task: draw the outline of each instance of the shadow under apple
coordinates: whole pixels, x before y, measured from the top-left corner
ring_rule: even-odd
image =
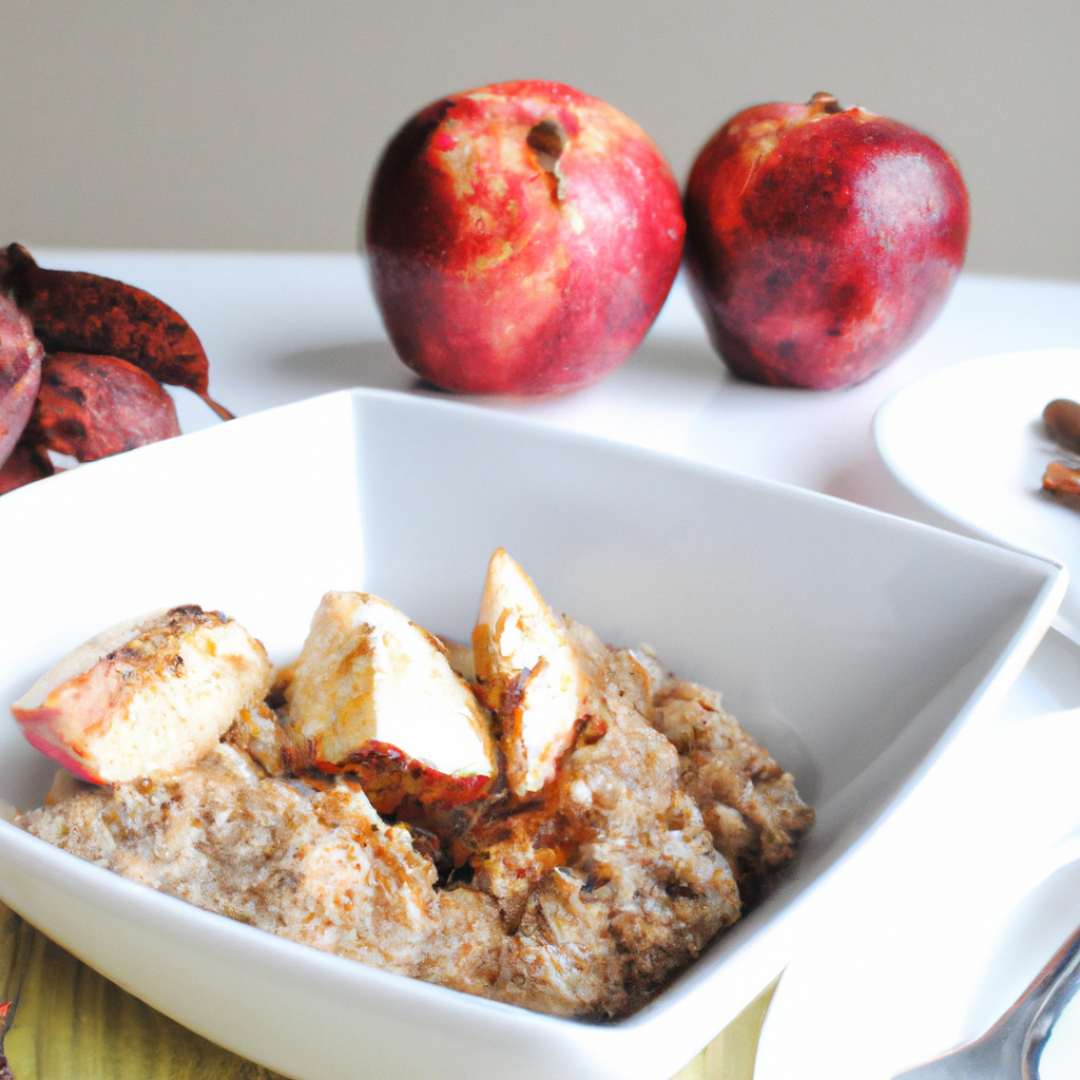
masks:
[[[312,392],[318,393],[357,387],[367,387],[402,391],[435,390],[430,384],[421,379],[401,362],[389,341],[362,341],[328,346],[286,354],[277,360],[277,375],[302,384]]]
[[[364,387],[430,393],[468,400],[494,400],[490,397],[451,394],[420,378],[399,359],[388,340],[343,343],[289,353],[275,361],[278,376],[303,385],[313,394],[355,387]],[[631,378],[670,382],[684,390],[689,385],[704,383],[713,384],[730,381],[731,377],[707,345],[670,338],[657,337],[646,339],[625,364],[595,386],[602,386],[607,380]],[[585,389],[568,395],[553,394],[548,398],[507,398],[515,402],[557,400],[594,389]]]

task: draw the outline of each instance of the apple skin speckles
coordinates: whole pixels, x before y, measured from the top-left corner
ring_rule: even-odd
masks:
[[[387,146],[376,172],[367,203],[365,237],[375,296],[399,358],[424,378],[447,391],[541,396],[591,385],[623,363],[640,342],[665,301],[680,263],[685,229],[677,184],[662,154],[642,129],[609,104],[557,83],[519,80],[454,95],[430,105],[408,121]]]

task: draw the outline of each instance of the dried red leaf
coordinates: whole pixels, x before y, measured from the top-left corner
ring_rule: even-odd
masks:
[[[55,470],[44,448],[26,437],[18,442],[6,461],[0,467],[0,495],[40,479],[53,475]]]
[[[144,290],[116,280],[89,273],[42,269],[22,245],[10,244],[0,262],[0,283],[32,322],[34,331],[47,352],[70,352],[117,357],[141,368],[160,382],[185,387],[196,393],[225,420],[233,415],[208,396],[208,360],[196,333],[176,311]]]
[[[4,463],[12,452],[30,417],[39,386],[43,349],[33,332],[30,321],[7,296],[0,292],[0,464]]]
[[[41,385],[27,433],[38,443],[56,452],[70,455],[83,462],[95,460],[180,434],[174,403],[160,383],[140,368],[120,358],[64,352],[46,355],[42,366]]]

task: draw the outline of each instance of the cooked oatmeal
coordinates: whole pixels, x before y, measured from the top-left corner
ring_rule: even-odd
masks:
[[[290,737],[287,672],[265,705],[243,709],[229,731],[196,765],[109,786],[75,783],[21,820],[28,832],[93,863],[207,909],[312,947],[465,992],[565,1017],[597,1020],[625,1016],[644,1004],[724,929],[790,859],[813,818],[788,775],[725,713],[715,692],[668,675],[650,649],[610,649],[583,625],[563,618],[557,623],[584,674],[588,690],[572,740],[551,780],[540,791],[512,794],[502,773],[482,796],[461,802],[400,798],[391,812],[375,810],[383,792],[365,795],[367,773],[344,766],[315,770]]]

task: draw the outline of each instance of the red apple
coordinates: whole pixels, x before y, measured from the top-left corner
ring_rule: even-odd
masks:
[[[457,392],[538,395],[573,390],[593,383],[623,363],[640,342],[662,306],[678,269],[685,229],[676,182],[660,151],[638,126],[609,104],[557,83],[519,81],[484,87],[437,101],[408,121],[386,148],[374,178],[367,206],[366,239],[374,290],[387,330],[402,361],[436,386]]]
[[[816,94],[807,105],[772,103],[749,108],[728,121],[704,147],[691,170],[684,201],[687,223],[687,260],[691,285],[717,351],[734,373],[756,382],[823,389],[849,385],[865,379],[910,344],[928,326],[944,302],[963,263],[969,227],[968,196],[956,162],[933,140],[905,125],[858,108],[843,110],[830,94]]]

